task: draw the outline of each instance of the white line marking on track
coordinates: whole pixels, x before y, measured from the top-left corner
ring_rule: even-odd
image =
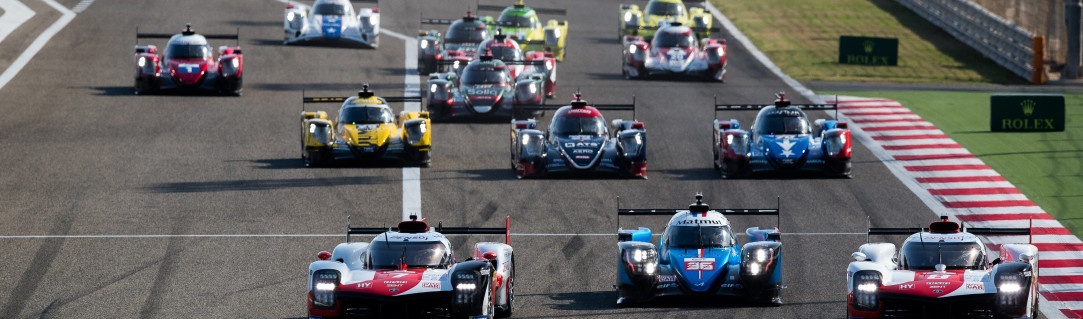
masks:
[[[92,4],[95,0],[82,0],[74,7],[73,7],[72,11],[76,13],[80,13],[82,12]]]
[[[416,167],[404,167],[403,170],[402,220],[407,220],[410,215],[416,215],[419,219],[422,218],[420,181],[420,168]],[[420,96],[420,77],[417,71],[417,53],[416,49],[417,45],[416,39],[410,38],[398,33],[385,29],[381,29],[382,33],[401,39],[405,42],[405,57],[404,97]],[[420,102],[406,102],[404,105],[404,111],[416,112],[421,110]]]
[[[56,21],[42,32],[12,63],[0,76],[0,90],[17,75],[54,35],[63,29],[76,15],[75,13],[53,0],[41,0],[63,14]]]
[[[0,9],[2,9],[4,13],[0,17],[0,43],[12,32],[35,15],[34,11],[20,2],[15,0],[0,0]]]

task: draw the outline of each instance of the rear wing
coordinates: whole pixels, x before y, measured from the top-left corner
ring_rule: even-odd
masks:
[[[305,96],[304,90],[302,90],[302,112],[305,112],[305,104],[314,103],[341,103],[346,101],[349,97],[311,97]],[[410,97],[398,96],[388,96],[390,97],[379,96],[388,103],[405,102],[422,102],[422,98],[419,96]],[[363,84],[363,88],[362,91],[368,93],[368,84]]]
[[[140,39],[148,39],[152,38],[161,39],[169,39],[176,35],[182,33],[149,33],[139,32],[139,29],[137,25],[136,30],[136,43]],[[239,27],[234,34],[199,34],[208,39],[230,39],[235,40],[235,44],[239,46]]]
[[[600,111],[632,111],[633,115],[632,119],[635,120],[635,108],[636,102],[635,95],[633,95],[631,104],[597,104],[589,105]],[[513,105],[513,109],[528,110],[556,110],[567,105],[546,105],[543,99],[543,104],[537,105]]]
[[[714,106],[715,118],[716,120],[718,111],[732,111],[736,110],[740,111],[759,110],[766,107],[775,106],[775,104],[717,104],[717,94],[714,97]],[[804,110],[835,110],[835,118],[838,119],[838,112],[837,97],[834,104],[790,104],[789,106],[795,107]]]
[[[421,18],[420,21],[421,24],[440,25],[449,25],[458,20],[460,19],[439,19],[425,18]]]
[[[505,244],[510,244],[510,215],[505,218],[505,227],[486,228],[474,227],[443,227],[441,222],[436,226],[435,231],[442,234],[449,235],[505,235]],[[379,235],[389,231],[398,231],[398,227],[351,227],[350,222],[350,218],[348,215],[346,242],[350,241],[350,235]]]
[[[1019,236],[1024,235],[1028,236],[1028,242],[1032,242],[1032,233],[1031,228],[969,228],[961,227],[959,231],[970,233],[976,235],[1015,235]],[[929,228],[920,227],[916,228],[876,228],[870,227],[871,223],[871,216],[867,221],[867,242],[871,242],[870,235],[912,235],[916,233],[930,232]]]
[[[531,7],[536,13],[540,15],[544,14],[549,15],[567,15],[567,11],[565,9],[553,8],[537,8]],[[507,8],[512,6],[490,5],[486,5],[478,4],[477,7],[477,11],[482,12],[482,11],[495,12],[501,12]]]
[[[726,216],[776,216],[776,225],[780,224],[780,197],[776,197],[776,209],[729,209],[725,208],[719,209],[709,209],[719,212]],[[693,206],[688,209],[621,209],[618,196],[617,222],[619,227],[620,221],[620,216],[671,216],[683,211],[692,211]],[[705,213],[707,210],[703,210]]]
[[[687,27],[690,29],[694,32],[712,32],[717,33],[721,30],[717,27],[706,28],[704,27]],[[660,26],[640,26],[637,28],[641,29],[648,30],[656,30],[660,28]]]

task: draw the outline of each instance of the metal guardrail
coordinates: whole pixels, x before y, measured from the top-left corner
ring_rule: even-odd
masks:
[[[1035,83],[1043,83],[1042,59],[1044,38],[1036,37],[1031,33],[991,13],[978,5],[966,0],[896,0],[901,4],[981,53],[1012,72]]]

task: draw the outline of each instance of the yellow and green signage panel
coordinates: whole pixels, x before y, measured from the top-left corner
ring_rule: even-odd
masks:
[[[1011,131],[1018,132],[1041,131],[1065,131],[1065,102],[1063,94],[993,94],[990,99],[990,123],[992,131]]]
[[[898,39],[894,38],[861,37],[851,36],[840,36],[839,43],[839,64],[878,65],[896,66],[898,62]]]

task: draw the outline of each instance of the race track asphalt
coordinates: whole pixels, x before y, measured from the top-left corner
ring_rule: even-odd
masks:
[[[402,95],[405,41],[384,34],[377,50],[284,46],[281,42],[283,3],[271,0],[195,1],[97,1],[68,24],[0,93],[0,235],[294,235],[298,236],[197,236],[0,238],[0,313],[15,318],[194,318],[304,318],[306,268],[320,250],[329,250],[344,238],[304,234],[342,234],[347,214],[356,226],[391,226],[401,217],[403,169],[393,166],[351,166],[310,169],[302,167],[297,139],[302,88],[309,95],[350,96],[366,81],[381,95]],[[854,179],[829,179],[817,177],[720,180],[711,165],[710,133],[713,97],[724,103],[770,103],[775,92],[789,89],[732,40],[727,83],[687,81],[628,81],[620,76],[617,1],[529,1],[529,6],[567,8],[570,27],[567,58],[558,67],[558,90],[553,103],[565,103],[577,89],[595,103],[629,103],[635,93],[638,119],[647,124],[649,180],[597,179],[517,180],[508,163],[508,123],[435,124],[433,166],[421,169],[421,205],[424,217],[451,226],[497,227],[510,215],[518,265],[515,318],[592,316],[598,318],[646,317],[836,318],[845,316],[845,268],[851,254],[865,239],[862,233],[869,215],[874,226],[917,227],[935,219],[931,212],[862,145],[854,145]],[[773,308],[749,306],[740,302],[678,302],[617,308],[613,291],[617,258],[616,237],[567,234],[613,234],[618,227],[646,226],[660,231],[666,217],[616,219],[617,196],[623,208],[679,208],[688,205],[697,191],[714,207],[771,208],[781,196],[785,306]],[[189,21],[199,33],[240,32],[245,59],[244,96],[135,96],[132,88],[134,31],[177,32]],[[382,1],[382,28],[412,37],[421,28],[418,17],[457,18],[475,1]],[[776,226],[772,217],[734,217],[735,228]],[[497,238],[452,237],[459,256],[469,255],[472,242]],[[738,119],[748,126],[754,111],[718,115]],[[34,17],[45,27],[59,15],[41,13]],[[606,119],[631,117],[628,113],[612,112]],[[2,47],[5,57],[22,49]],[[320,110],[334,111],[335,105],[319,105]],[[76,1],[61,1],[71,9]]]

